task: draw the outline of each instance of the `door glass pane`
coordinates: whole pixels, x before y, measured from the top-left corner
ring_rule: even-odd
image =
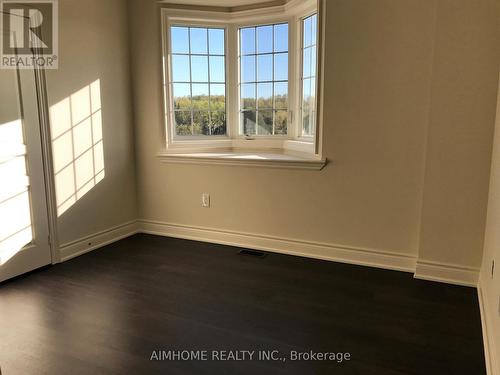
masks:
[[[29,190],[29,179],[27,175],[26,156],[26,150],[23,131],[23,121],[20,110],[17,79],[15,70],[0,70],[0,195],[0,265],[5,264],[26,245],[31,242],[33,237]]]

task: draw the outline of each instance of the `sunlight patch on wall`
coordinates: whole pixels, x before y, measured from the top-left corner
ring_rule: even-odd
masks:
[[[100,85],[101,81],[97,80],[50,107],[50,115],[53,159],[55,178],[57,209],[59,217],[104,178],[105,174],[103,148]]]
[[[20,119],[0,125],[0,241],[0,265],[4,264],[25,246],[31,242],[33,238],[29,192],[29,179],[27,175],[26,160],[26,148],[24,141],[22,122]]]

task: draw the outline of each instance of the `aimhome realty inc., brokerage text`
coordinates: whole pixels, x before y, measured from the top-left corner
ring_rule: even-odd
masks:
[[[327,361],[340,363],[351,360],[351,354],[347,352],[330,352],[302,351],[291,350],[288,352],[284,352],[277,350],[153,350],[150,357],[150,361],[283,361]]]

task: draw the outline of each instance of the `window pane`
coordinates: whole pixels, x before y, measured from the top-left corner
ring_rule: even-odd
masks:
[[[207,46],[207,28],[190,28],[190,48],[191,46],[190,54],[207,54],[208,51]]]
[[[317,15],[313,15],[303,20],[303,41],[302,64],[302,80],[303,78],[302,90],[301,107],[302,133],[309,136],[314,135],[315,127],[316,92],[316,75],[317,53],[316,41],[317,27]]]
[[[208,82],[208,56],[191,56],[191,78],[192,82]]]
[[[224,57],[222,56],[210,56],[210,82],[224,82],[225,80],[225,76]]]
[[[281,24],[279,25],[275,25],[274,28],[274,52],[283,52],[288,51],[288,24]]]
[[[188,27],[171,27],[171,53],[189,53],[189,46]]]
[[[274,108],[281,109],[287,109],[288,107],[288,84],[285,82],[281,83],[275,83],[274,86]]]
[[[241,57],[241,81],[244,82],[253,82],[256,80],[255,73],[255,56],[245,56]]]
[[[306,47],[311,45],[311,17],[307,17],[309,18],[304,19],[303,24],[303,47]]]
[[[311,94],[311,81],[312,79],[308,78],[310,79],[304,79],[303,82],[303,100],[302,107],[305,107],[309,105]]]
[[[311,135],[311,129],[310,118],[310,114],[308,110],[306,111],[303,110],[302,113],[303,119],[302,117],[303,129],[303,134],[306,135]]]
[[[240,50],[241,48],[240,54],[242,55],[253,54],[255,53],[255,28],[251,27],[253,28],[244,28],[240,30]]]
[[[172,69],[171,83],[172,87],[172,106],[175,130],[176,135],[214,135],[213,124],[217,129],[217,134],[226,134],[225,105],[226,96],[225,89],[225,57],[224,42],[225,30],[221,28],[181,27],[171,27],[171,49],[186,54],[184,55],[171,53]],[[213,114],[215,122],[211,122],[211,114]]]
[[[242,84],[241,87],[241,98],[242,108],[245,109],[251,109],[255,108],[256,104],[256,85],[252,83],[253,84]]]
[[[263,135],[286,134],[286,119],[288,111],[288,36],[288,24],[284,24],[256,26],[258,27],[240,29],[240,109],[241,113],[240,124],[241,131],[250,134]],[[279,108],[280,126],[277,131],[274,122],[275,113]],[[256,108],[256,113],[252,110]]]
[[[208,84],[192,84],[192,100],[193,108],[200,110],[198,109],[208,110],[209,108],[208,93]]]
[[[175,111],[174,113],[175,129],[177,135],[190,135],[192,134],[191,129],[191,112],[189,111]]]
[[[313,134],[315,133],[316,117],[316,111],[312,110],[311,112],[310,110],[310,120],[311,134]]]
[[[226,116],[225,112],[219,111],[215,111],[217,112],[211,112],[211,123],[212,135],[225,135],[226,133]]]
[[[271,110],[258,110],[257,132],[257,134],[262,135],[267,135],[272,134],[273,130],[273,111]]]
[[[309,47],[303,50],[303,77],[310,77],[311,75],[311,48]]]
[[[257,53],[269,53],[273,51],[273,26],[258,26],[257,29]]]
[[[224,47],[224,30],[222,29],[209,29],[208,34],[209,32],[209,53],[213,55],[223,55],[225,54]]]
[[[193,114],[193,134],[196,135],[210,135],[209,124],[209,112],[207,111],[194,111]]]
[[[210,87],[210,109],[213,111],[224,111],[225,109],[225,85],[223,84],[211,84]]]
[[[311,47],[311,63],[310,61],[311,67],[311,76],[315,76],[316,74],[316,46],[312,46],[314,47]]]
[[[315,45],[316,43],[317,35],[317,14],[313,14],[315,15],[311,16],[311,44]]]
[[[184,109],[185,110],[189,110],[191,107],[190,88],[190,84],[180,83],[174,83],[172,89],[173,87],[174,110]]]
[[[257,86],[257,96],[258,98],[257,103],[258,109],[266,108],[268,109],[272,109],[273,107],[272,93],[273,85],[272,83],[259,83]]]
[[[255,125],[256,117],[256,112],[254,111],[243,111],[241,114],[242,133],[246,135],[251,135],[255,134],[256,130],[256,123]]]
[[[275,114],[275,134],[287,135],[287,129],[288,111],[276,111]]]
[[[172,55],[172,78],[173,82],[190,82],[189,61],[189,57],[185,55]]]
[[[288,80],[288,54],[286,53],[282,53],[274,55],[275,60],[274,61],[274,79],[275,81],[284,80]]]
[[[257,58],[258,65],[257,70],[257,81],[270,81],[273,79],[272,76],[272,71],[273,65],[272,56],[274,55],[269,54],[267,55],[258,55]]]
[[[311,109],[314,110],[316,105],[315,101],[316,93],[316,89],[315,87],[316,83],[315,79],[311,79],[310,97],[310,101]]]

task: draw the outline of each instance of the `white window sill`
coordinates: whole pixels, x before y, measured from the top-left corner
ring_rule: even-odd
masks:
[[[300,156],[281,153],[264,152],[222,151],[219,152],[211,151],[209,152],[181,153],[182,152],[161,152],[157,155],[161,161],[167,163],[193,164],[202,165],[222,165],[235,166],[258,167],[296,169],[321,170],[327,163],[326,159],[321,159],[314,156]]]

